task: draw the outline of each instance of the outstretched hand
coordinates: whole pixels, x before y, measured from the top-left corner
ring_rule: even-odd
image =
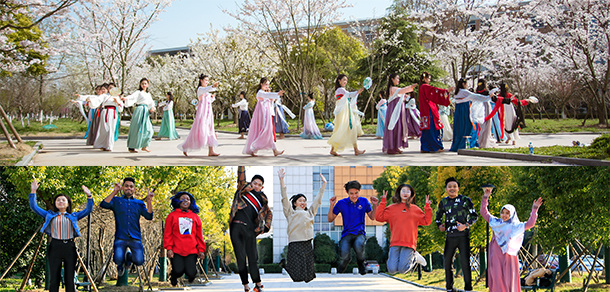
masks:
[[[322,182],[325,184],[327,183],[327,181],[325,177],[320,173],[320,177]]]
[[[432,204],[431,200],[429,199],[429,195],[426,195],[425,198],[425,203],[428,204]]]
[[[278,170],[278,177],[281,181],[282,180],[285,178],[285,169],[282,168]]]
[[[31,183],[31,193],[36,193],[37,190],[39,186],[39,183],[35,177]]]
[[[486,196],[487,198],[490,197],[492,190],[491,188],[486,188],[488,187],[484,188],[484,197],[483,195],[484,199]]]
[[[279,96],[283,96],[285,92],[284,90],[280,90],[278,93]]]
[[[363,92],[364,91],[364,87],[362,87],[358,89],[357,94],[359,94]]]
[[[152,191],[149,191],[147,197],[145,198],[147,202],[151,203],[153,199],[154,195],[154,191],[150,190]]]
[[[540,196],[538,199],[534,201],[533,206],[534,209],[537,209],[542,205],[543,201],[543,200]]]
[[[118,193],[121,189],[121,187],[120,183],[115,183],[114,186],[113,191]]]
[[[92,195],[90,191],[87,186],[82,185],[83,192],[84,192],[89,199],[90,197],[91,199]]]
[[[386,199],[387,197],[388,190],[387,192],[387,190],[383,190],[382,194],[381,199]]]
[[[212,86],[213,87],[215,88],[219,86],[219,82],[214,82]]]

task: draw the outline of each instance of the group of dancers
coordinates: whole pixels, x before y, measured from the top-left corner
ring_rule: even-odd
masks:
[[[338,215],[342,214],[343,228],[339,247],[340,259],[337,271],[344,273],[351,259],[351,248],[355,251],[359,273],[365,275],[365,245],[366,239],[365,216],[380,222],[388,222],[391,234],[387,267],[389,273],[406,273],[417,264],[426,265],[426,261],[417,251],[418,226],[431,225],[433,212],[430,199],[426,196],[424,211],[416,205],[416,193],[413,187],[407,184],[398,185],[392,197],[392,204],[388,205],[387,191],[383,191],[381,200],[374,196],[368,199],[360,196],[361,184],[356,180],[345,183],[346,198],[339,200],[335,195],[331,199],[327,222],[333,222]],[[264,192],[264,177],[255,174],[249,183],[245,178],[245,167],[239,166],[237,188],[232,202],[229,220],[230,235],[235,254],[239,275],[245,291],[249,291],[248,273],[254,283],[254,292],[262,292],[263,288],[258,267],[257,236],[270,230],[273,215]],[[542,203],[542,197],[534,201],[528,222],[520,222],[513,205],[508,204],[502,207],[499,218],[491,215],[487,208],[492,189],[485,187],[480,212],[494,232],[489,248],[489,291],[520,291],[518,254],[523,242],[525,230],[532,228],[537,220],[537,212]],[[77,258],[74,239],[80,236],[78,221],[92,212],[93,202],[91,193],[86,186],[81,186],[88,199],[85,210],[72,213],[72,200],[65,194],[57,194],[50,209],[45,211],[37,205],[36,194],[39,184],[35,178],[31,184],[29,202],[31,209],[46,220],[40,231],[52,237],[48,254],[51,282],[50,292],[58,291],[63,263],[65,275],[73,275]],[[140,217],[153,220],[153,191],[149,191],[144,201],[134,199],[135,179],[127,177],[122,184],[116,183],[112,192],[100,203],[100,207],[113,210],[116,227],[113,254],[119,276],[129,271],[131,265],[141,266],[144,262],[144,250],[141,237]],[[204,258],[206,249],[198,207],[192,194],[181,190],[171,197],[172,212],[167,216],[163,238],[164,246],[172,263],[171,284],[175,287],[179,278],[185,273],[190,283],[195,279],[197,258]],[[280,264],[295,282],[309,282],[315,279],[313,248],[313,224],[327,184],[326,178],[321,175],[322,186],[308,208],[306,195],[296,194],[288,199],[284,168],[278,174],[283,212],[286,218],[289,243],[286,258]],[[454,291],[453,258],[458,248],[461,267],[469,267],[470,248],[469,229],[479,218],[471,199],[459,194],[460,183],[452,177],[445,180],[446,196],[439,202],[435,221],[440,231],[446,233],[444,252],[446,291]],[[470,269],[463,268],[465,291],[472,290]],[[74,291],[74,277],[66,276],[65,281],[66,291]]]
[[[399,154],[409,146],[408,139],[420,138],[421,153],[444,152],[443,140],[452,140],[450,151],[474,147],[489,148],[501,141],[514,144],[519,138],[519,126],[523,119],[521,107],[537,100],[533,97],[520,101],[510,93],[506,84],[501,83],[499,88],[489,91],[485,80],[480,78],[475,92],[468,91],[465,79],[459,79],[452,99],[450,95],[454,88],[444,89],[430,86],[430,73],[424,72],[420,77],[420,82],[399,89],[400,76],[394,73],[389,75],[386,89],[377,105],[378,113],[376,137],[383,139],[382,152],[389,154]],[[142,78],[138,91],[126,97],[107,93],[114,88],[112,84],[105,84],[96,89],[96,95],[81,96],[74,102],[87,103],[90,109],[90,124],[86,135],[88,144],[106,151],[112,151],[114,143],[118,138],[119,114],[126,107],[135,106],[129,130],[128,147],[130,152],[135,152],[139,149],[150,152],[149,147],[153,132],[149,114],[155,110],[155,104],[148,91],[148,79]],[[239,139],[247,138],[242,153],[253,156],[262,150],[272,150],[276,157],[284,153],[276,148],[276,141],[289,132],[286,116],[296,117],[281,101],[284,91],[270,92],[269,79],[261,78],[256,95],[257,102],[251,119],[248,110],[248,103],[245,92],[240,92],[240,101],[231,106],[239,109]],[[336,156],[347,147],[352,147],[356,156],[366,151],[358,148],[357,139],[364,134],[360,120],[364,114],[358,110],[357,100],[364,87],[351,92],[346,89],[348,77],[342,73],[335,79],[335,91],[334,126],[332,134],[327,143],[331,146],[330,154]],[[208,75],[201,74],[196,91],[197,99],[197,110],[191,130],[185,140],[177,147],[186,156],[191,152],[208,147],[208,156],[219,156],[213,149],[219,145],[214,126],[214,115],[212,105],[216,98],[212,93],[218,89],[218,82],[211,84]],[[173,114],[173,95],[168,91],[165,101],[159,104],[163,109],[163,118],[158,138],[178,139]],[[308,102],[304,107],[304,118],[303,131],[299,136],[305,139],[323,139],[315,120],[314,109],[316,104],[313,94],[308,94]],[[449,106],[455,102],[453,128],[449,123]],[[417,86],[419,106],[411,95]]]

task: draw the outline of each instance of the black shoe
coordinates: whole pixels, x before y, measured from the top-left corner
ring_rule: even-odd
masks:
[[[472,291],[473,290],[471,285],[469,286],[465,286],[464,290],[467,291]]]
[[[177,280],[173,275],[171,276],[170,277],[170,282],[172,286],[172,287],[176,287],[177,285]]]

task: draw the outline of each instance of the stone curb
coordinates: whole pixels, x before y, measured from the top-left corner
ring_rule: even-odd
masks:
[[[606,161],[590,159],[572,158],[552,156],[542,155],[536,155],[498,152],[490,151],[474,150],[458,149],[458,155],[463,155],[484,157],[491,158],[509,159],[527,161],[554,162],[565,164],[573,165],[590,166],[610,166],[610,161]]]
[[[26,166],[30,163],[33,158],[38,152],[41,147],[42,143],[43,142],[38,142],[33,146],[34,150],[29,154],[23,157],[19,162],[14,165],[16,166]]]

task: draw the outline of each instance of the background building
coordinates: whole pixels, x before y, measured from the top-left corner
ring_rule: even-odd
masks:
[[[336,195],[340,199],[347,197],[343,186],[347,181],[357,180],[363,185],[359,196],[368,197],[375,195],[372,185],[373,180],[377,178],[385,168],[380,166],[287,166],[289,167],[275,166],[273,182],[274,187],[273,204],[274,208],[273,229],[273,261],[277,263],[281,258],[284,247],[288,245],[287,222],[283,212],[281,201],[281,190],[277,172],[281,167],[286,170],[285,180],[288,198],[295,194],[301,193],[305,195],[310,206],[321,185],[320,174],[324,175],[328,182],[322,201],[315,218],[314,229],[314,236],[318,233],[324,233],[328,235],[336,242],[340,241],[342,229],[342,216],[337,217],[334,222],[329,223],[327,216],[330,206],[329,198]],[[373,221],[366,217],[366,237],[376,236],[379,244],[383,247],[384,223]]]

